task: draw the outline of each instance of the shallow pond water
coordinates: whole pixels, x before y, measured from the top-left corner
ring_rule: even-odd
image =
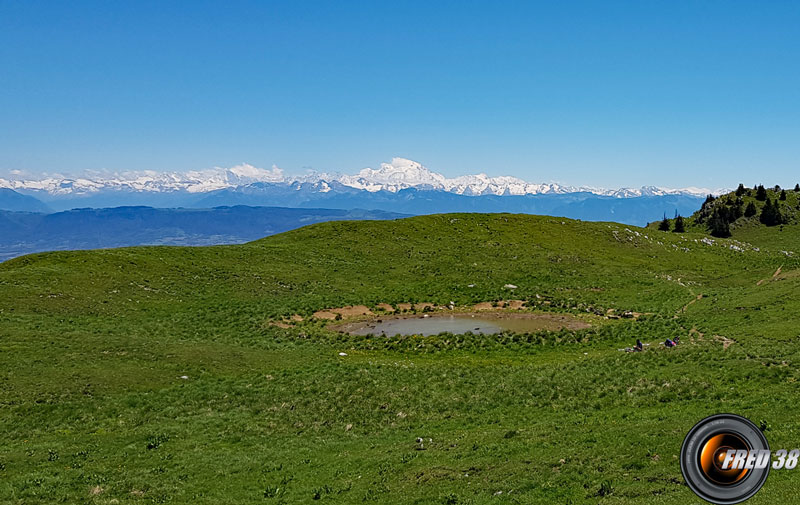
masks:
[[[495,334],[507,331],[521,333],[545,330],[557,330],[563,328],[577,329],[589,327],[584,321],[568,315],[558,314],[458,314],[419,316],[395,317],[335,325],[334,329],[356,335],[382,335],[386,336],[405,335],[417,335],[430,336],[442,333],[463,334],[467,333],[482,334]]]

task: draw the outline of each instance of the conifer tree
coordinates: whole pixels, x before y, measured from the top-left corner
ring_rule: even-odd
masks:
[[[759,201],[765,201],[767,198],[767,194],[766,190],[763,185],[759,185],[756,191],[756,194],[755,198]]]
[[[768,198],[761,210],[759,217],[760,222],[769,226],[774,218],[774,214],[771,201]]]
[[[664,219],[660,222],[658,230],[662,231],[669,231],[670,229],[670,222],[668,218],[664,215]]]
[[[756,207],[754,203],[751,200],[745,209],[744,214],[745,217],[751,217],[755,215],[756,215],[757,211]]]
[[[678,215],[675,219],[675,228],[674,226],[673,232],[678,233],[683,233],[685,232],[685,228],[684,219],[681,215]]]
[[[786,222],[784,217],[780,209],[780,205],[778,201],[775,201],[773,206],[775,218],[775,224],[777,225],[781,225],[785,223]]]
[[[769,199],[767,199],[763,208],[762,209],[760,217],[760,222],[768,226],[774,226],[783,223],[783,217],[780,211],[780,207],[777,201],[773,202]]]
[[[708,229],[712,236],[723,238],[731,236],[729,223],[726,218],[720,210],[715,208],[713,213],[708,223]]]

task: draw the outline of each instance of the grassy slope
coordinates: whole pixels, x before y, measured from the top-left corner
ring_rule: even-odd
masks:
[[[773,240],[774,233],[765,228],[759,221],[759,217],[765,202],[755,199],[756,190],[748,189],[741,197],[743,211],[752,202],[757,210],[755,216],[747,217],[742,216],[732,223],[730,227],[733,236],[752,236],[754,230],[764,230],[758,235],[768,240]],[[800,192],[796,192],[790,189],[786,191],[786,200],[779,200],[780,192],[773,189],[766,189],[767,197],[773,202],[778,202],[782,215],[787,223],[796,224],[800,223]],[[701,212],[697,211],[685,219],[685,231],[703,233],[707,231],[708,222],[701,222]],[[718,197],[711,207],[722,204],[733,204],[737,199],[735,192],[731,192]],[[654,230],[658,228],[660,221],[650,222],[647,227]],[[670,219],[670,230],[674,229],[675,219]],[[778,225],[775,229],[781,229]],[[779,238],[778,241],[785,240]]]
[[[781,234],[753,231],[744,252],[733,251],[730,241],[700,242],[704,235],[664,233],[610,223],[587,223],[548,217],[461,214],[422,217],[390,222],[335,222],[316,225],[241,246],[198,248],[155,247],[33,255],[0,264],[0,423],[4,444],[0,452],[0,501],[11,503],[146,503],[306,503],[315,498],[331,503],[688,503],[695,499],[682,482],[676,457],[685,432],[703,416],[721,411],[735,411],[765,425],[772,446],[799,446],[800,427],[795,412],[798,373],[795,323],[798,261],[780,251],[800,249],[797,230],[789,225]],[[536,295],[553,303],[540,310],[633,310],[653,313],[639,320],[608,321],[589,330],[540,334],[381,339],[341,336],[309,321],[289,330],[268,325],[271,318],[349,304],[415,301],[464,304],[510,297],[537,300]],[[753,503],[790,503],[800,479],[795,472],[775,472]],[[687,345],[632,355],[616,351],[639,337],[654,344],[680,333]],[[717,335],[736,341],[726,350]],[[518,285],[512,295],[503,285]]]

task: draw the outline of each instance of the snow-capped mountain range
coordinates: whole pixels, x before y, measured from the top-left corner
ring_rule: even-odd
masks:
[[[532,183],[513,176],[490,177],[484,173],[448,178],[427,168],[418,162],[403,158],[393,158],[390,163],[382,163],[379,169],[365,168],[354,175],[319,173],[296,176],[285,175],[283,170],[275,166],[265,169],[243,164],[228,168],[217,168],[179,173],[150,171],[132,172],[88,172],[78,177],[47,175],[33,179],[15,171],[0,179],[0,187],[58,198],[94,194],[109,191],[164,193],[184,192],[196,194],[241,187],[257,183],[283,184],[295,186],[299,183],[313,183],[318,192],[327,192],[340,185],[373,193],[384,191],[392,193],[411,188],[440,191],[467,196],[564,194],[581,192],[620,198],[673,195],[701,196],[725,193],[726,189],[687,188],[673,189],[652,186],[614,189],[565,186],[554,183]]]

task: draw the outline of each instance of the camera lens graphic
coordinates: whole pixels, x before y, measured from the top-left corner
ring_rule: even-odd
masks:
[[[682,474],[690,488],[700,497],[712,503],[722,505],[739,503],[753,496],[763,485],[768,475],[770,467],[746,469],[729,468],[725,470],[723,463],[732,451],[748,451],[769,450],[767,440],[758,428],[750,421],[740,416],[729,414],[719,414],[702,420],[692,428],[683,442],[680,461]]]
[[[731,485],[740,481],[747,473],[748,469],[723,469],[723,462],[730,451],[743,450],[750,450],[751,448],[742,438],[737,435],[729,433],[720,433],[712,436],[704,443],[700,452],[700,461],[703,472],[708,479],[720,485]]]

